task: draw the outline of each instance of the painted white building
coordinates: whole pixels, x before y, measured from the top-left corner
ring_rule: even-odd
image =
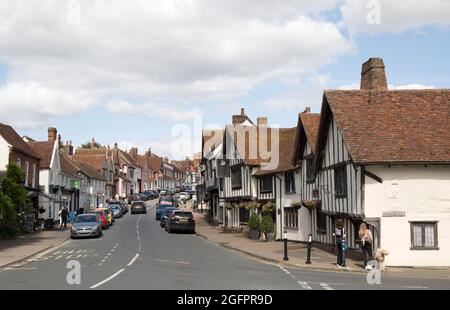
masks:
[[[374,249],[383,248],[390,252],[385,263],[392,266],[449,266],[450,242],[450,120],[450,89],[388,91],[383,61],[375,58],[363,64],[361,79],[361,90],[346,91],[342,90],[324,92],[319,131],[315,155],[316,181],[320,204],[318,213],[322,219],[322,228],[314,241],[332,245],[334,241],[332,235],[335,219],[344,218],[350,248],[359,249],[358,227],[363,222],[368,224],[374,235]]]

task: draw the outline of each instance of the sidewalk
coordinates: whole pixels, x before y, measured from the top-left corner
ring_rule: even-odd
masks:
[[[16,263],[17,263],[37,254],[60,244],[70,237],[70,224],[68,224],[66,229],[55,228],[51,230],[44,231],[22,236],[16,239],[10,240],[0,240],[0,267],[2,267]]]
[[[356,261],[346,258],[347,269],[338,269],[336,265],[336,255],[317,248],[312,247],[311,258],[312,264],[305,264],[307,253],[307,248],[306,244],[291,242],[288,243],[288,261],[283,261],[283,242],[279,241],[270,242],[250,240],[244,233],[235,233],[223,232],[220,228],[209,225],[204,218],[204,214],[194,213],[196,224],[196,234],[208,240],[218,244],[226,248],[235,250],[261,260],[292,267],[341,272],[368,273],[363,268],[363,262]],[[382,272],[386,275],[399,276],[424,277],[431,277],[450,278],[450,268],[430,268],[400,267],[386,267],[386,270]]]

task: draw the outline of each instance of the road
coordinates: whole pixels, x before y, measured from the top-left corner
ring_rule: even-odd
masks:
[[[167,234],[155,219],[155,202],[147,203],[149,213],[140,215],[132,215],[128,213],[124,218],[116,220],[114,226],[104,232],[104,236],[99,239],[68,240],[60,246],[19,264],[0,269],[0,289],[119,289],[123,290],[144,289],[158,290],[239,289],[337,290],[354,289],[450,289],[450,280],[437,278],[383,277],[381,285],[369,285],[364,274],[348,274],[340,272],[329,272],[282,267],[277,265],[259,261],[221,247],[195,235],[187,234]],[[73,260],[80,261],[81,284],[68,284],[67,279],[68,270],[67,263]]]

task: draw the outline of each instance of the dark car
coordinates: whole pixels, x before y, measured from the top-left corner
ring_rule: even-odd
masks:
[[[172,216],[167,219],[165,226],[166,231],[170,233],[174,232],[179,231],[194,233],[195,233],[195,221],[193,217],[193,213],[189,211],[175,210],[174,210],[171,215]]]
[[[176,208],[172,207],[168,207],[164,209],[163,214],[161,218],[160,225],[161,227],[165,227],[166,222],[167,220],[171,215],[174,210],[176,210]]]
[[[159,203],[166,202],[171,202],[172,204],[173,200],[173,197],[169,195],[161,195],[159,199]]]
[[[146,191],[141,193],[142,200],[147,201],[147,200],[151,200],[157,198],[156,194],[152,191]]]
[[[147,210],[145,205],[143,201],[133,201],[130,208],[131,214],[140,213],[147,213]]]
[[[168,201],[162,201],[161,203],[157,205],[156,212],[156,218],[154,219],[158,220],[156,221],[161,220],[161,219],[164,213],[164,210],[167,208],[172,208],[173,206],[172,202]]]
[[[100,220],[96,214],[81,214],[76,217],[71,229],[71,239],[77,238],[90,237],[102,237],[102,225],[100,222]]]

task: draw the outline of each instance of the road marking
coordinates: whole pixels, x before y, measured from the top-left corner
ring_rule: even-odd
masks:
[[[307,290],[311,290],[313,288],[309,285],[308,284],[308,283],[304,281],[297,281],[297,282],[303,289]]]
[[[134,257],[127,265],[127,266],[131,266],[136,260],[139,256],[139,253],[137,253]]]
[[[303,281],[299,281],[295,276],[290,273],[290,271],[279,265],[278,266],[278,267],[293,279],[297,282],[296,283],[300,285],[303,289],[307,290],[311,290],[312,288],[313,287],[309,286],[307,282]]]
[[[416,289],[428,289],[428,287],[422,286],[405,286],[405,288]]]
[[[335,290],[331,287],[326,283],[320,283],[320,287],[321,286],[326,290]]]
[[[56,257],[55,260],[57,260],[61,258],[62,257],[64,256],[62,255],[60,255]]]
[[[120,269],[120,270],[111,276],[104,280],[90,287],[92,289],[96,288],[106,283],[114,278],[124,271],[126,270],[124,269]]]

